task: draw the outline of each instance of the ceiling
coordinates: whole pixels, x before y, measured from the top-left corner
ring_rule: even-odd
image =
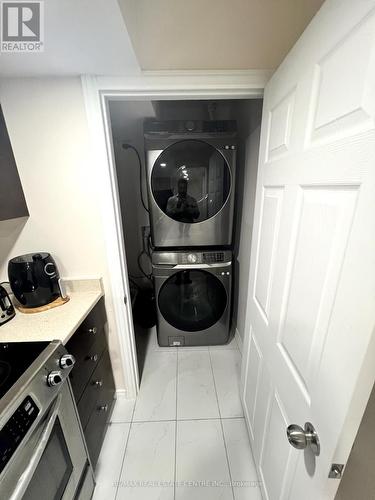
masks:
[[[322,4],[324,0],[118,0],[140,65],[143,70],[192,70],[257,69],[273,69],[278,66]]]
[[[55,76],[89,74],[110,75],[120,75],[139,72],[139,66],[122,17],[117,0],[49,0],[44,2],[45,20],[45,49],[43,53],[14,53],[10,54],[0,53],[0,77],[21,76]]]
[[[43,53],[0,53],[0,77],[23,76],[57,76],[86,74],[109,75],[124,75],[139,74],[140,70],[186,70],[273,69],[277,67],[324,0],[98,0],[49,0],[44,2],[45,10],[45,49]]]

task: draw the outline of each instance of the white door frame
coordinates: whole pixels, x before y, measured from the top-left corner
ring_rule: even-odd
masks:
[[[101,205],[105,242],[105,248],[108,272],[109,289],[112,299],[114,328],[118,335],[121,362],[126,388],[127,398],[133,398],[137,395],[139,387],[139,378],[130,299],[124,305],[124,297],[130,297],[126,257],[122,236],[122,224],[111,130],[108,107],[108,100],[148,100],[153,99],[164,100],[177,99],[186,100],[209,99],[253,99],[263,97],[264,88],[272,72],[260,70],[249,70],[247,71],[218,71],[196,72],[183,71],[171,72],[145,72],[140,75],[123,78],[115,78],[88,76],[82,76],[81,78],[91,140],[92,158],[95,163],[94,167],[101,186]]]

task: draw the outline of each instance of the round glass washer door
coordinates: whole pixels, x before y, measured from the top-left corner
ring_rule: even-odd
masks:
[[[228,299],[226,291],[223,285],[217,277],[206,271],[193,269],[195,270],[189,270],[179,271],[168,279],[162,286],[159,292],[158,301],[160,311],[166,321],[175,328],[183,331],[194,332],[204,330],[212,326],[219,321],[226,308]]]
[[[159,208],[170,218],[179,222],[190,223],[198,223],[209,219],[217,214],[225,204],[229,196],[231,187],[231,174],[230,169],[223,155],[211,145],[203,141],[195,140],[184,140],[171,145],[162,152],[155,162],[151,175],[151,188],[153,196]]]

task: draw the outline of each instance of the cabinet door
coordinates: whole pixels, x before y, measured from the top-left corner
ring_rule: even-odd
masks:
[[[2,110],[0,105],[0,221],[27,216],[29,215],[27,206],[19,176],[16,165],[4,117]]]

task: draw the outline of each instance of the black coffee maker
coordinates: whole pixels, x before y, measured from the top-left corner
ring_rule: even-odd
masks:
[[[50,303],[61,296],[59,281],[60,277],[55,261],[49,253],[36,253],[19,256],[11,259],[8,265],[8,275],[11,288],[15,296],[22,306],[29,308],[36,308]]]

